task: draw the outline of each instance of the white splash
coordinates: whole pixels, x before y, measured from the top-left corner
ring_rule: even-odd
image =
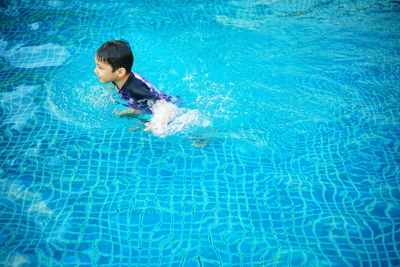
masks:
[[[211,123],[208,119],[203,116],[198,110],[194,110],[179,108],[173,104],[168,102],[163,101],[159,101],[151,107],[153,114],[150,122],[153,134],[161,137],[165,137],[171,135],[181,132],[183,132],[196,126],[204,127],[208,127]]]
[[[112,102],[110,100],[112,93],[110,89],[106,90],[103,88],[97,85],[92,85],[88,84],[84,87],[89,88],[88,90],[84,90],[84,88],[78,88],[74,90],[81,92],[77,93],[78,97],[84,102],[89,105],[98,108],[105,108],[111,105]]]
[[[178,107],[175,105],[169,102],[163,100],[161,101],[157,101],[151,108],[153,115],[150,121],[149,125],[151,125],[151,129],[153,133],[159,136],[164,136],[168,133],[167,132],[168,123],[173,120],[176,115],[178,111]]]
[[[45,86],[47,90],[47,101],[46,106],[51,114],[58,119],[65,122],[88,129],[93,128],[97,128],[114,127],[118,117],[112,113],[112,110],[114,103],[109,99],[112,94],[109,90],[97,85],[92,85],[92,81],[83,82],[76,85],[71,85],[67,77],[66,80],[48,82]],[[63,84],[63,88],[57,88],[56,84]],[[114,104],[118,107],[121,105]]]
[[[9,62],[13,67],[30,69],[31,68],[58,66],[62,65],[70,56],[70,54],[66,48],[60,45],[50,43],[37,46],[24,46],[21,44],[15,46],[7,50],[5,49],[7,45],[7,41],[0,40],[0,56]]]

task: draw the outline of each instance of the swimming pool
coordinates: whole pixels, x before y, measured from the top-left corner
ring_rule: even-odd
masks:
[[[178,1],[104,1],[19,0],[0,4],[0,86],[1,90],[0,211],[0,262],[5,266],[400,266],[399,148],[400,128],[400,69],[399,1],[304,0],[210,1],[192,0]],[[112,110],[120,108],[109,102],[107,86],[99,84],[93,72],[93,53],[105,40],[123,38],[131,42],[135,56],[134,69],[165,92],[181,96],[185,108],[198,111],[212,125],[195,125],[181,132],[162,138],[141,131],[129,132],[137,121],[118,118]],[[195,144],[205,139],[204,148]]]

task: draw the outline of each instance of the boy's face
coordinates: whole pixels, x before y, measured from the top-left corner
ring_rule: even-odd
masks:
[[[94,70],[95,73],[99,79],[101,83],[105,83],[117,81],[119,78],[117,71],[115,71],[113,72],[111,65],[108,64],[108,63],[101,61],[100,62],[96,56],[95,57],[95,62],[96,66]]]

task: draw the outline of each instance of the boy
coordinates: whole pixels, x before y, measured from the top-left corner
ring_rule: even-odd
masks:
[[[101,83],[105,83],[112,82],[116,87],[121,98],[127,101],[127,106],[130,108],[119,113],[120,116],[138,115],[145,113],[154,113],[152,119],[146,125],[145,131],[152,131],[157,134],[165,129],[169,121],[171,121],[177,111],[177,107],[171,103],[171,97],[159,91],[148,81],[136,73],[132,72],[132,67],[134,59],[129,43],[123,40],[113,40],[105,43],[97,49],[95,56],[95,62],[96,66],[94,70]]]

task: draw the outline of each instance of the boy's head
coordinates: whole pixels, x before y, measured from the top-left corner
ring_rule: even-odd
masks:
[[[95,55],[96,67],[95,72],[99,77],[102,82],[108,82],[114,80],[108,75],[121,75],[130,74],[134,60],[134,58],[130,46],[128,42],[123,40],[113,40],[105,43],[98,48]],[[102,76],[107,76],[105,77],[102,80]]]
[[[114,41],[109,41],[105,43],[97,49],[96,54],[96,58],[100,61],[109,64],[112,68],[113,72],[120,68],[125,68],[128,73],[131,72],[132,64],[133,66],[134,58],[130,46],[128,42],[124,40],[112,40]]]

